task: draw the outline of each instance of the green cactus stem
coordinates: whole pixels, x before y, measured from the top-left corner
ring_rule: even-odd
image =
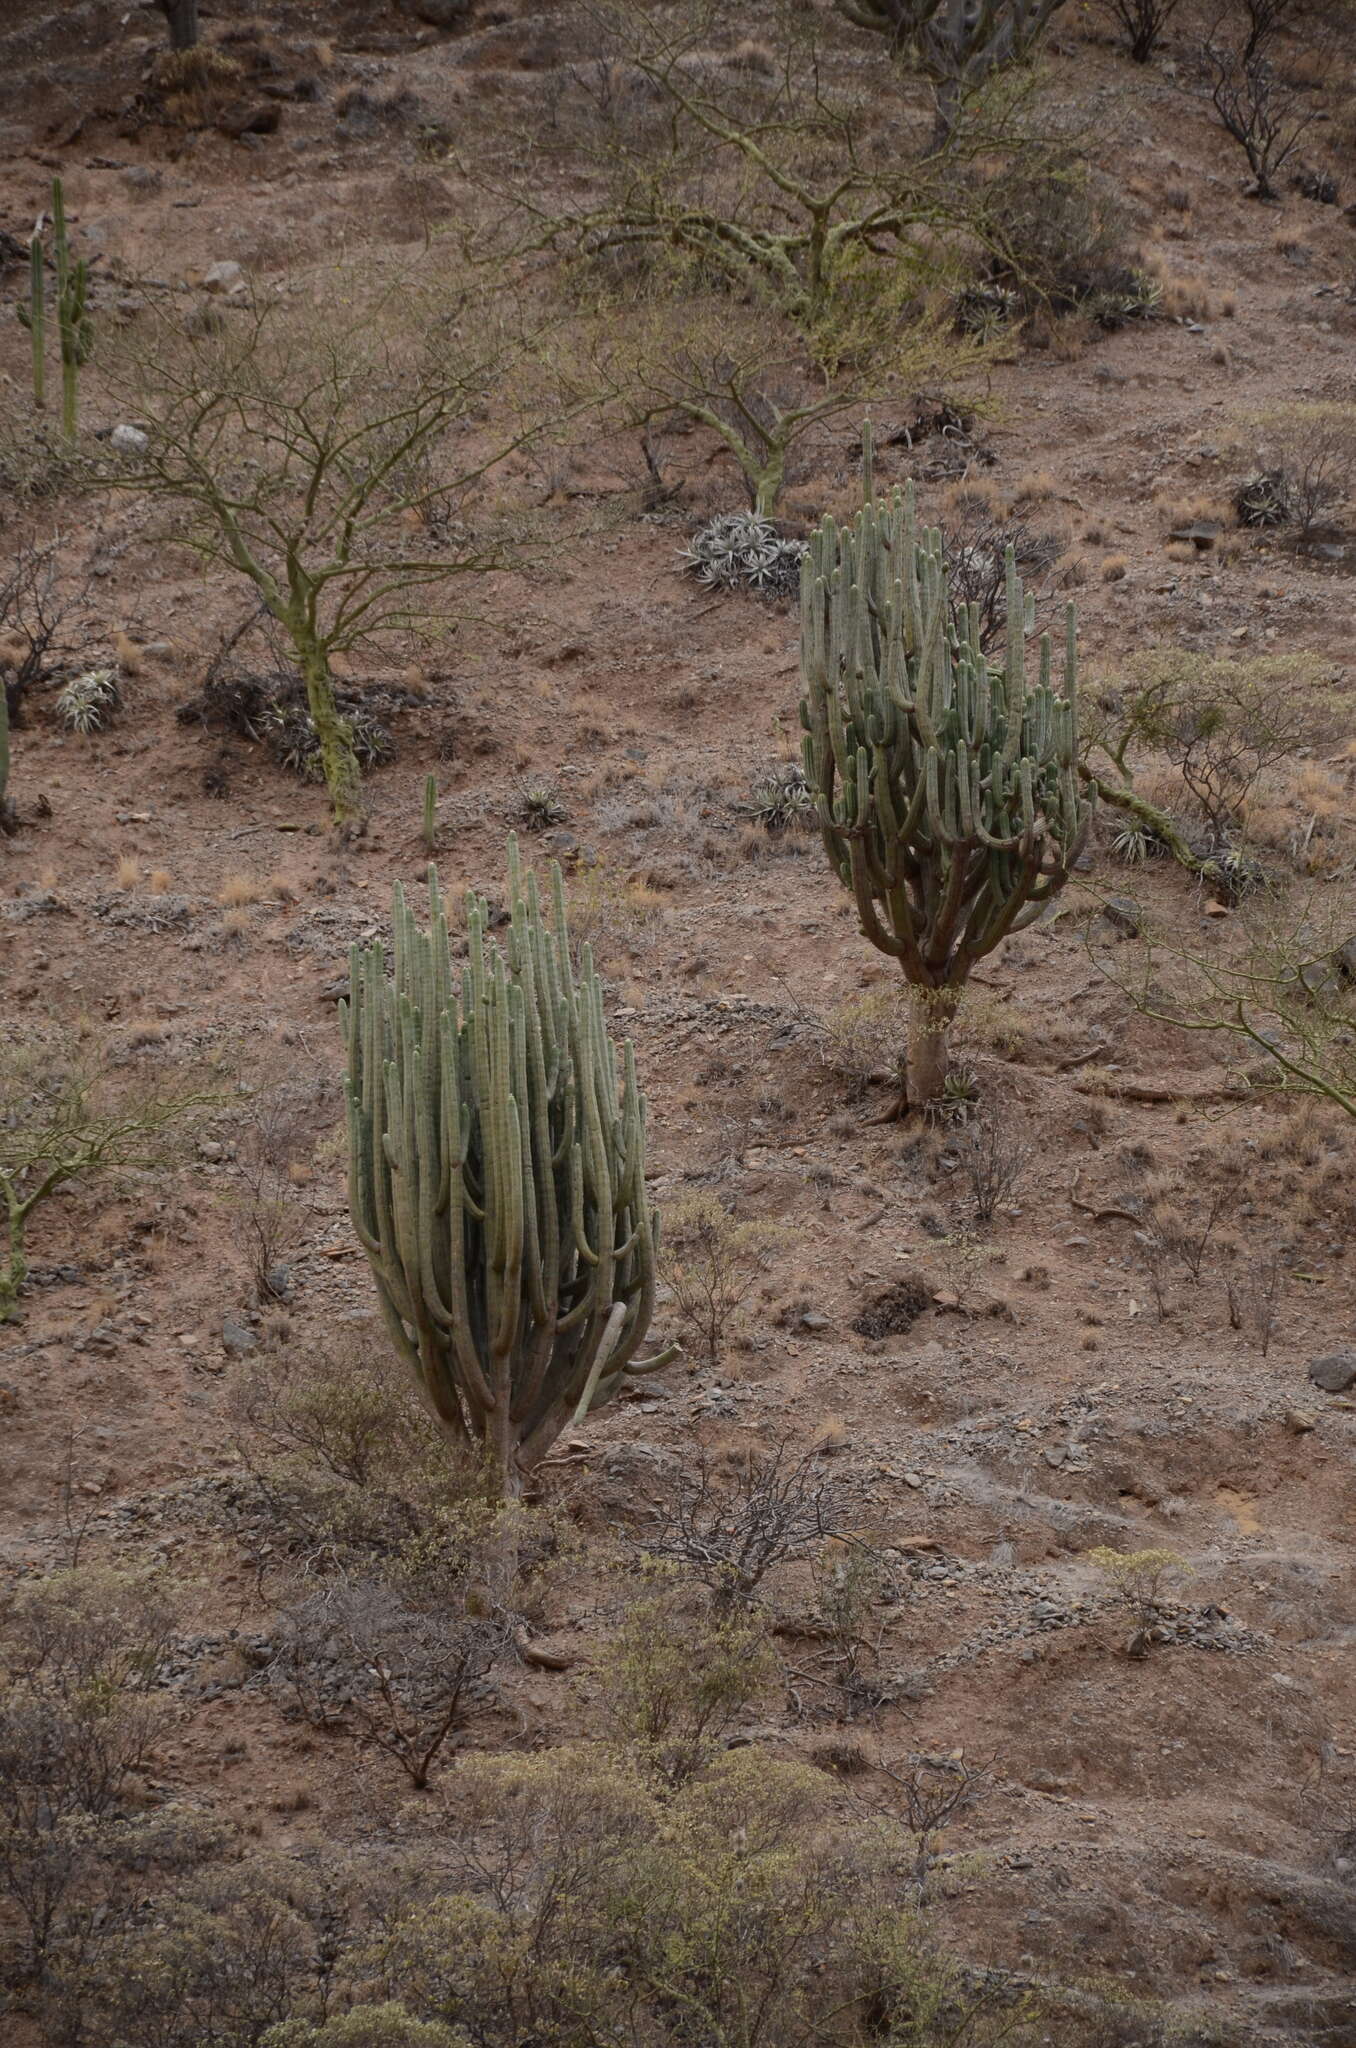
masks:
[[[437,835],[437,777],[431,773],[426,778],[424,793],[422,835],[425,849],[431,858],[436,849]]]
[[[484,1450],[504,1498],[512,1498],[563,1428],[613,1399],[630,1377],[666,1364],[674,1349],[644,1361],[636,1355],[650,1325],[655,1293],[655,1222],[645,1192],[644,1108],[630,1042],[618,1053],[604,1022],[602,989],[586,945],[577,971],[571,962],[560,869],[551,870],[552,923],[542,916],[534,875],[524,878],[513,839],[509,842],[509,926],[502,949],[487,937],[488,905],[474,894],[467,898],[468,950],[457,990],[437,873],[430,868],[430,929],[422,932],[397,888],[392,976],[379,945],[352,952],[350,997],[342,1010],[348,1057],[349,1184],[353,1225],[369,1257],[386,1323],[430,1410],[450,1438]]]
[[[35,233],[29,243],[30,271],[29,303],[19,302],[15,310],[21,323],[30,333],[32,356],[32,375],[35,406],[40,410],[45,406],[45,272],[41,236]]]
[[[56,279],[56,303],[62,370],[62,420],[65,439],[73,441],[77,435],[78,372],[88,360],[93,346],[93,323],[88,311],[88,263],[82,258],[71,264],[66,225],[62,181],[55,177],[52,189]]]
[[[941,1098],[947,1075],[948,1035],[964,984],[976,962],[1035,919],[1064,885],[1085,839],[1092,811],[1077,772],[1075,619],[1069,607],[1061,693],[1052,688],[1050,638],[1041,639],[1036,686],[1025,675],[1029,608],[1009,549],[1007,564],[1007,643],[1002,666],[990,667],[981,649],[978,607],[962,608],[954,625],[940,532],[917,527],[912,486],[878,499],[871,484],[869,429],[865,436],[865,504],[849,529],[827,517],[812,538],[802,573],[802,716],[804,761],[830,863],[855,900],[862,931],[873,945],[898,961],[915,1000],[899,1112]]]

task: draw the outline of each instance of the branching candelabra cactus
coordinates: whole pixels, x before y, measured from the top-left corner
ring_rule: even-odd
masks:
[[[659,1368],[674,1351],[641,1362],[636,1355],[650,1323],[655,1295],[655,1228],[644,1181],[644,1108],[629,1040],[623,1050],[620,1100],[617,1051],[604,1021],[602,989],[586,945],[577,973],[571,963],[559,869],[552,867],[553,930],[541,915],[534,876],[524,878],[509,840],[510,927],[503,951],[487,939],[487,905],[474,895],[467,898],[468,954],[458,998],[437,875],[430,869],[431,930],[423,933],[397,890],[393,978],[388,978],[380,945],[352,955],[350,1001],[343,1007],[347,1040],[351,1211],[369,1258],[388,1327],[436,1418],[451,1438],[484,1446],[507,1498],[565,1428],[615,1396],[629,1376]]]
[[[963,95],[999,68],[1026,58],[1063,0],[837,0],[841,12],[856,26],[887,36],[907,68],[928,79],[935,89],[937,106],[936,143],[944,142],[953,126]]]
[[[1070,606],[1062,694],[1052,690],[1050,639],[1041,639],[1039,685],[1027,686],[1024,641],[1030,615],[1009,549],[1005,662],[991,668],[981,650],[978,608],[962,607],[953,626],[939,531],[917,531],[912,487],[878,503],[872,492],[867,434],[865,504],[850,529],[826,519],[812,538],[802,577],[803,754],[829,860],[855,900],[863,932],[873,945],[898,960],[915,998],[900,1109],[938,1099],[946,1084],[948,1035],[962,988],[976,962],[1029,922],[1063,886],[1086,835],[1091,812],[1076,775],[1075,620]]]
[[[88,264],[83,258],[71,263],[61,179],[55,178],[51,189],[56,275],[56,309],[62,369],[62,413],[64,437],[74,441],[77,432],[78,372],[88,360],[93,344],[93,323],[88,311]],[[40,237],[35,235],[30,243],[30,304],[17,307],[20,320],[31,331],[33,350],[34,402],[40,407],[44,404],[45,290],[43,253]]]

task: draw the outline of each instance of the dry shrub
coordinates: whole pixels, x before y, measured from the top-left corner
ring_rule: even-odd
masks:
[[[682,1784],[714,1759],[732,1728],[775,1679],[779,1667],[763,1622],[748,1613],[713,1614],[680,1593],[635,1602],[595,1667],[604,1707],[617,1733],[631,1746],[644,1767],[671,1785]]]
[[[784,1229],[761,1221],[739,1221],[712,1195],[695,1195],[666,1208],[659,1257],[659,1272],[670,1294],[680,1328],[694,1342],[708,1366],[716,1366],[739,1321],[740,1312],[757,1279],[766,1269],[769,1254],[786,1237]]]
[[[395,1360],[374,1324],[369,1333],[339,1329],[317,1344],[292,1343],[261,1355],[234,1385],[231,1406],[237,1441],[264,1503],[283,1562],[300,1576],[321,1577],[339,1571],[362,1574],[397,1557],[408,1544],[435,1540],[443,1513],[484,1497],[484,1474],[445,1438],[417,1394],[411,1375]]]
[[[340,1105],[332,1078],[319,1070],[310,1075],[270,1076],[241,1104],[235,1125],[236,1171],[241,1191],[234,1210],[235,1237],[246,1258],[256,1301],[263,1303],[288,1296],[292,1279],[287,1262],[305,1241],[308,1217],[298,1191],[308,1178],[318,1144],[340,1118]]]
[[[989,269],[991,280],[1013,291],[1026,312],[1046,309],[1055,314],[1080,314],[1095,325],[1111,329],[1155,309],[1157,288],[1132,262],[1127,240],[1128,221],[1111,183],[1088,171],[1087,167],[1071,158],[1035,169],[1007,168],[981,193],[981,230],[991,254]]]
[[[21,1942],[12,1966],[40,1981],[121,1819],[132,1777],[142,1769],[161,1726],[162,1715],[147,1689],[166,1648],[177,1610],[172,1588],[162,1576],[83,1566],[22,1584],[10,1597],[0,1623],[0,1893],[16,1916]]]
[[[1159,1629],[1170,1597],[1170,1589],[1188,1575],[1192,1569],[1178,1553],[1162,1548],[1150,1548],[1128,1553],[1118,1552],[1104,1545],[1088,1552],[1089,1561],[1104,1574],[1134,1624],[1129,1646],[1133,1653],[1143,1654]]]
[[[796,1456],[785,1442],[769,1453],[748,1452],[730,1468],[719,1466],[703,1448],[692,1467],[681,1465],[674,1471],[672,1488],[662,1494],[643,1542],[647,1555],[682,1566],[706,1587],[719,1608],[748,1604],[756,1595],[769,1571],[813,1557],[824,1541],[845,1528],[851,1489],[827,1474],[818,1449]]]
[[[1116,756],[1123,765],[1128,749],[1142,747],[1158,750],[1172,762],[1217,845],[1224,845],[1243,817],[1249,797],[1263,771],[1303,746],[1319,740],[1333,718],[1328,665],[1307,654],[1267,656],[1240,661],[1165,647],[1148,650],[1130,662],[1130,678],[1114,714]],[[1180,792],[1164,805],[1171,810],[1180,800]],[[1148,786],[1137,777],[1136,787],[1148,795]]]
[[[963,1173],[969,1185],[977,1219],[986,1225],[992,1221],[998,1207],[1013,1196],[1032,1159],[1032,1147],[999,1116],[977,1119],[964,1126],[953,1142]]]
[[[819,1054],[824,1067],[847,1086],[849,1099],[860,1099],[872,1085],[896,1082],[901,1071],[908,1023],[907,999],[900,988],[891,983],[839,1004],[820,1020]]]
[[[1347,507],[1356,488],[1356,403],[1345,401],[1301,401],[1297,400],[1248,415],[1244,423],[1251,431],[1242,445],[1257,462],[1260,474],[1277,478],[1276,489],[1283,494],[1284,510],[1304,541],[1327,521]]]
[[[512,1620],[487,1589],[491,1560],[485,1517],[468,1524],[464,1543],[450,1543],[445,1522],[428,1569],[402,1556],[393,1572],[338,1573],[285,1610],[272,1674],[313,1726],[345,1726],[364,1744],[395,1760],[416,1790],[425,1790],[435,1764],[465,1716],[471,1698],[512,1639]]]

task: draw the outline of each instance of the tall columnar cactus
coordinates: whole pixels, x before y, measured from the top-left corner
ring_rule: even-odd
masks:
[[[88,359],[93,345],[93,322],[87,310],[88,263],[82,258],[71,264],[67,234],[62,183],[59,178],[53,179],[53,221],[57,288],[56,302],[62,369],[63,401],[63,432],[68,440],[76,439],[78,372]]]
[[[30,331],[32,354],[32,374],[35,406],[41,410],[45,403],[45,264],[41,236],[35,233],[30,240],[30,287],[28,304],[18,303],[16,310],[20,323]]]
[[[524,878],[509,840],[510,925],[503,950],[487,938],[487,905],[474,895],[467,898],[468,954],[457,992],[437,875],[430,869],[430,930],[424,933],[396,890],[393,977],[387,977],[381,946],[353,951],[346,1022],[351,1217],[370,1260],[388,1328],[448,1436],[484,1446],[507,1497],[566,1427],[615,1396],[629,1376],[659,1368],[674,1351],[641,1362],[636,1355],[650,1323],[655,1295],[655,1223],[644,1189],[644,1108],[629,1040],[619,1057],[604,1020],[602,990],[586,945],[577,972],[570,961],[560,870],[552,868],[553,930],[542,916],[534,876]]]
[[[948,1035],[962,988],[976,962],[1033,919],[1066,882],[1092,815],[1076,773],[1075,625],[1069,608],[1062,695],[1052,690],[1049,636],[1041,640],[1039,684],[1029,688],[1025,672],[1026,602],[1010,550],[1007,565],[1007,645],[1002,667],[989,667],[981,648],[978,608],[967,607],[954,624],[939,531],[917,529],[912,486],[879,503],[872,494],[868,435],[866,501],[850,529],[826,519],[812,538],[802,577],[803,755],[831,865],[854,895],[863,932],[873,945],[898,960],[914,997],[900,1110],[939,1098],[946,1084]]]

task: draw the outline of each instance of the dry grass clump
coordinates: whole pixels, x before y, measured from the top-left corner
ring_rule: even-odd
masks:
[[[118,856],[115,869],[117,885],[120,889],[129,891],[138,887],[141,877],[141,869],[136,859],[130,855],[125,854]]]
[[[1128,560],[1122,553],[1105,556],[1100,564],[1099,573],[1102,582],[1109,583],[1125,579],[1128,569]]]
[[[248,908],[243,905],[225,909],[221,923],[221,930],[227,939],[243,939],[252,929],[252,921]]]
[[[155,895],[165,895],[171,890],[173,878],[170,871],[162,867],[156,867],[151,870],[148,880],[148,886],[151,893]]]
[[[1235,510],[1227,501],[1207,493],[1192,493],[1183,495],[1170,490],[1155,493],[1153,503],[1165,527],[1170,531],[1187,527],[1213,525],[1223,530],[1235,524]]]
[[[1159,311],[1167,318],[1179,321],[1192,320],[1203,323],[1218,319],[1233,317],[1237,309],[1237,297],[1233,291],[1215,292],[1199,280],[1183,277],[1172,269],[1170,259],[1161,251],[1151,250],[1146,252],[1142,260],[1143,269],[1157,284],[1159,292]]]
[[[242,872],[234,872],[225,879],[217,895],[218,904],[227,909],[243,907],[259,902],[260,888],[254,878]]]
[[[1032,504],[1044,502],[1055,496],[1058,488],[1056,480],[1048,470],[1041,469],[1026,472],[1017,480],[1012,489],[1012,505]]]

